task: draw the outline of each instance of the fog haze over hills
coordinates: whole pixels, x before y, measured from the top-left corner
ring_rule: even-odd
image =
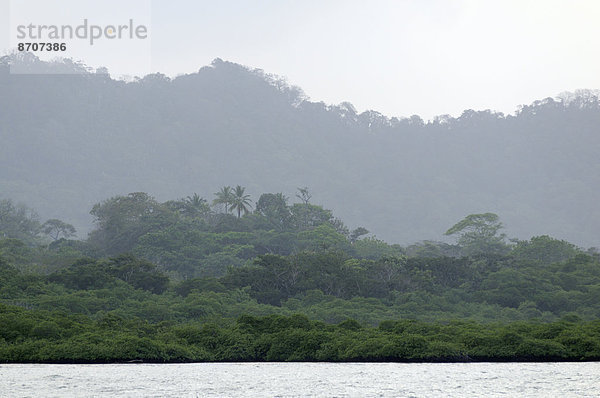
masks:
[[[197,193],[209,200],[222,185],[244,185],[255,201],[263,192],[281,192],[293,199],[297,187],[309,186],[314,202],[332,210],[352,228],[363,226],[385,241],[405,244],[425,239],[440,240],[445,230],[469,213],[494,212],[501,217],[509,237],[526,238],[543,233],[587,247],[600,245],[600,102],[596,91],[581,91],[544,99],[522,107],[513,115],[466,109],[460,117],[439,116],[427,123],[417,116],[387,117],[375,111],[357,113],[351,104],[329,105],[307,99],[301,90],[265,72],[218,59],[196,72],[171,79],[157,73],[127,84],[97,72],[74,75],[11,75],[8,64],[17,60],[5,57],[0,62],[0,199],[19,200],[38,210],[43,218],[59,217],[86,232],[92,227],[89,212],[93,204],[114,195],[143,190],[163,201]],[[41,69],[81,68],[73,64],[47,64],[31,58],[22,61]]]

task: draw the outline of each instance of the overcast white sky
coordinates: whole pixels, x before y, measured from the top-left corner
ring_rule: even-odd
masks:
[[[82,53],[85,62],[93,66],[107,66],[112,75],[161,72],[171,76],[194,72],[217,57],[287,77],[290,83],[299,86],[314,100],[329,103],[352,102],[358,110],[374,109],[390,116],[407,116],[418,114],[427,119],[440,114],[458,115],[465,109],[491,109],[511,113],[519,104],[581,88],[600,89],[600,0],[487,1],[483,0],[388,0],[295,0],[215,1],[157,0],[99,1],[75,0],[18,0],[20,4],[29,3],[26,8],[32,20],[52,23],[52,17],[72,10],[73,18],[123,18],[128,15],[143,21],[150,20],[150,56],[130,54],[98,46]],[[0,14],[0,24],[7,25],[6,11]],[[7,49],[10,42],[0,38],[0,48]],[[7,9],[8,0],[0,0],[0,8]]]

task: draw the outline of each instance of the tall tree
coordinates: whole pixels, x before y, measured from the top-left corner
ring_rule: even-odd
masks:
[[[292,213],[291,221],[294,227],[299,230],[304,230],[313,228],[325,223],[331,223],[333,216],[331,210],[324,209],[320,206],[314,205],[307,203],[295,203],[290,207],[291,215]]]
[[[61,236],[65,238],[69,238],[75,236],[76,232],[75,227],[69,224],[57,219],[48,219],[41,227],[41,231],[45,234],[51,237],[54,241],[58,240]]]
[[[565,261],[573,258],[582,252],[576,246],[566,241],[555,239],[546,235],[533,237],[528,241],[518,241],[512,250],[511,254],[521,262],[528,261],[537,262],[544,265],[548,265],[552,263]]]
[[[224,205],[226,215],[228,212],[229,207],[232,202],[233,198],[233,191],[232,187],[228,186],[223,186],[220,191],[215,193],[216,198],[213,201],[213,205],[217,205],[221,204]]]
[[[137,242],[138,238],[147,233],[158,230],[174,223],[177,218],[176,214],[147,194],[142,192],[137,192],[122,196],[116,196],[95,205],[89,213],[95,218],[96,229],[90,233],[88,241],[109,255],[117,255],[131,250]]]
[[[233,193],[232,201],[230,203],[230,210],[237,210],[238,217],[240,219],[242,210],[246,215],[251,207],[250,195],[245,193],[245,188],[237,185]]]
[[[309,204],[309,202],[312,197],[307,186],[302,188],[297,188],[298,192],[298,194],[296,194],[296,197],[301,200],[303,204]]]
[[[355,243],[360,237],[369,233],[369,232],[366,228],[362,227],[358,227],[351,232],[349,238],[351,243]]]
[[[446,231],[444,235],[459,235],[458,242],[465,254],[470,255],[483,253],[490,254],[500,254],[508,252],[508,247],[505,242],[506,234],[498,234],[503,225],[499,220],[498,214],[490,213],[485,213],[481,214],[473,214],[469,215]]]
[[[202,197],[200,197],[196,192],[192,196],[188,196],[183,200],[184,204],[184,213],[186,216],[193,217],[204,216],[210,212],[210,208],[206,200]]]
[[[274,227],[280,230],[287,228],[290,221],[291,215],[289,207],[287,205],[288,198],[282,193],[266,193],[261,195],[256,204],[256,213],[260,214],[266,218]]]
[[[19,239],[30,244],[35,244],[37,240],[40,226],[39,223],[39,218],[36,212],[22,204],[15,204],[10,200],[0,200],[0,238],[12,238]]]

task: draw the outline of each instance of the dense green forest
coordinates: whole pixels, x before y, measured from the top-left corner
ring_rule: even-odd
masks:
[[[600,255],[595,248],[585,249],[543,234],[523,241],[506,237],[500,217],[493,213],[470,214],[449,226],[446,233],[455,243],[424,241],[405,246],[380,241],[364,227],[349,229],[332,211],[313,203],[311,190],[300,187],[293,199],[279,193],[265,193],[254,199],[240,186],[224,186],[209,199],[193,194],[181,199],[160,202],[143,191],[111,197],[90,208],[96,227],[85,240],[73,239],[77,231],[70,224],[54,218],[42,223],[34,210],[5,198],[0,203],[0,362],[220,361],[293,360],[341,361],[589,360],[600,360]]]
[[[351,103],[327,104],[307,97],[302,90],[267,72],[218,59],[194,72],[172,78],[156,73],[127,82],[111,78],[104,69],[93,70],[69,61],[49,63],[25,53],[0,58],[0,190],[2,197],[24,202],[37,209],[45,219],[59,218],[75,226],[83,239],[91,229],[90,207],[108,197],[134,191],[150,192],[161,201],[188,195],[192,190],[208,198],[226,182],[240,183],[256,199],[264,192],[281,192],[294,197],[296,187],[310,186],[317,202],[334,210],[349,226],[364,226],[386,241],[405,245],[437,237],[464,215],[490,211],[502,216],[508,234],[523,239],[545,234],[583,246],[598,246],[600,233],[600,167],[597,160],[600,149],[600,103],[598,91],[584,90],[573,93],[555,93],[528,104],[515,104],[514,114],[503,114],[493,110],[467,109],[460,115],[442,115],[426,121],[417,115],[383,115],[375,110],[358,111]],[[14,62],[50,75],[9,74]]]

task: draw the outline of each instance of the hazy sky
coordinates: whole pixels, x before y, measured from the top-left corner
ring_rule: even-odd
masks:
[[[218,57],[287,77],[290,83],[301,87],[312,100],[329,103],[352,102],[358,110],[374,109],[391,116],[408,116],[418,114],[427,119],[439,114],[459,115],[463,109],[491,109],[513,113],[517,105],[578,88],[600,88],[600,0],[487,1],[465,0],[396,1],[374,0],[268,0],[238,1],[130,0],[120,2],[128,5],[147,4],[151,14],[151,57],[124,57],[123,53],[96,48],[83,60],[93,66],[107,66],[113,75],[161,72],[171,76],[193,72]],[[56,12],[65,12],[61,4],[76,4],[72,1],[26,0],[46,16]],[[89,6],[86,17],[93,17],[100,3],[111,16],[110,2],[77,0],[79,14]],[[126,6],[118,6],[119,16],[128,11]]]

